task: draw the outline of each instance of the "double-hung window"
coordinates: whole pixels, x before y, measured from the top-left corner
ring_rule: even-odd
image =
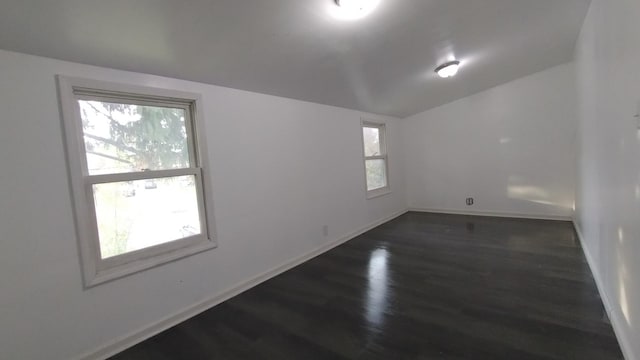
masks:
[[[362,126],[366,178],[367,198],[379,196],[390,192],[388,177],[388,162],[386,140],[386,129],[384,123],[378,123],[363,121]]]
[[[60,76],[58,80],[71,182],[77,233],[82,261],[85,286],[91,286],[215,247],[211,198],[207,173],[204,168],[207,164],[203,125],[200,116],[200,96],[196,94],[144,87],[138,87]]]

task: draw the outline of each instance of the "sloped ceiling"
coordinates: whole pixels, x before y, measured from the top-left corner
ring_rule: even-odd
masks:
[[[113,68],[173,77],[398,117],[405,117],[517,78],[572,60],[575,44],[590,0],[383,0],[372,14],[358,21],[340,20],[332,16],[333,0],[60,0],[3,0],[0,13],[0,48],[8,50]],[[463,67],[458,77],[446,80],[438,78],[433,71],[438,64],[452,58],[460,59]]]

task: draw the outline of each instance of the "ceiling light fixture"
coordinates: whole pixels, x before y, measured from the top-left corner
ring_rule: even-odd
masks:
[[[435,71],[441,78],[449,78],[455,76],[458,72],[459,71],[460,61],[455,60],[457,61],[451,61],[441,65],[436,68]]]
[[[377,7],[381,0],[334,0],[337,7],[334,16],[341,19],[346,20],[355,20],[360,19],[370,14]]]

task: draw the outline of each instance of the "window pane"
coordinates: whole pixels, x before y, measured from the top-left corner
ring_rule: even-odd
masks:
[[[382,155],[381,151],[380,140],[379,128],[369,127],[363,127],[363,132],[364,146],[365,156],[375,156]]]
[[[140,171],[147,169],[152,170],[159,170],[189,167],[189,154],[185,121],[185,109],[124,104],[95,101],[79,100],[89,173],[91,175]]]
[[[93,185],[101,253],[103,259],[133,251],[177,240],[201,233],[196,189],[194,176],[182,176],[176,177],[102,184]]]
[[[365,160],[366,167],[367,187],[368,191],[377,189],[382,188],[387,186],[387,182],[385,160],[383,159],[378,159],[374,160]]]

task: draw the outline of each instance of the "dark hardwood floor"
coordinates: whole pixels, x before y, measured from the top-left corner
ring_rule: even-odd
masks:
[[[218,359],[481,359],[499,360],[558,359],[594,360],[623,359],[611,327],[606,320],[602,303],[571,223],[567,222],[445,215],[412,212],[395,219],[152,338],[116,356],[113,360]]]

